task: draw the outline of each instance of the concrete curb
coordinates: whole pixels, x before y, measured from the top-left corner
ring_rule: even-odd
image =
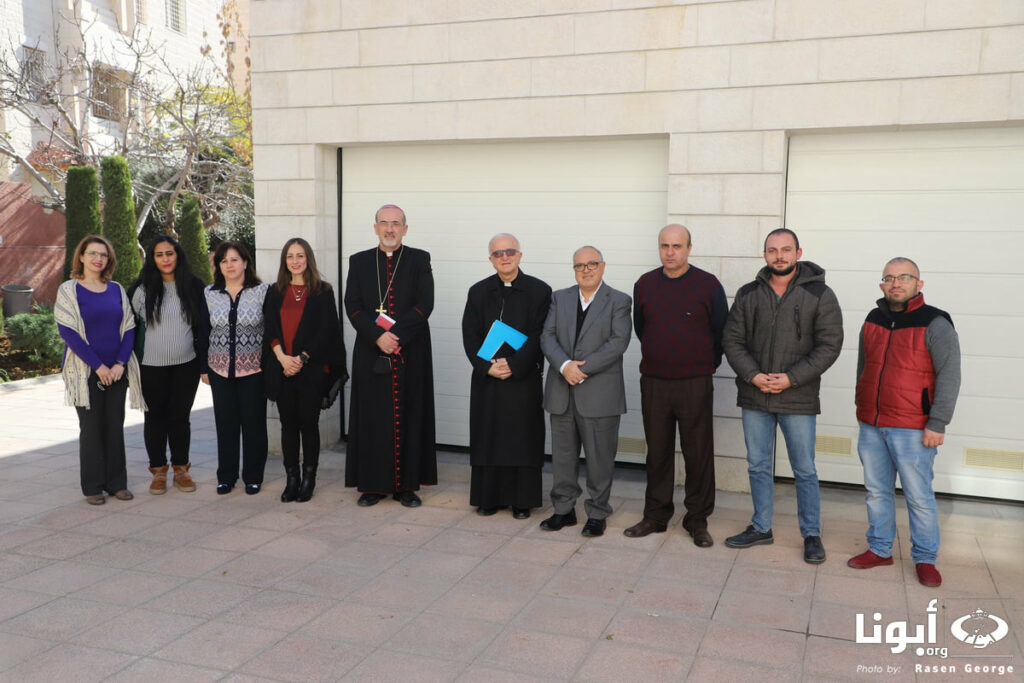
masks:
[[[62,376],[59,372],[54,374],[2,383],[0,383],[0,393],[9,392],[13,392],[39,385],[46,384],[62,380]]]

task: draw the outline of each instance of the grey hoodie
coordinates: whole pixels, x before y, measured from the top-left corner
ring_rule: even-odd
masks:
[[[824,269],[810,261],[799,261],[796,274],[780,299],[770,285],[771,270],[767,265],[759,271],[755,280],[740,288],[732,305],[723,334],[723,348],[729,363],[735,372],[738,390],[737,403],[738,407],[776,413],[797,414],[820,414],[820,377],[839,357],[843,340],[842,313],[835,293],[825,284]],[[793,385],[779,394],[763,393],[749,381],[757,374],[785,372]]]

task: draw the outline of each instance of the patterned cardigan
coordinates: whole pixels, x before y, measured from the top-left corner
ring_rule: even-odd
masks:
[[[68,348],[66,348],[62,372],[65,384],[65,404],[70,406],[90,408],[88,381],[92,368]],[[78,303],[76,287],[78,280],[72,279],[61,284],[58,289],[54,312],[56,323],[76,331],[88,343],[85,326]],[[130,355],[126,370],[129,384],[129,404],[132,408],[144,411],[148,409],[142,396],[140,378],[140,368],[134,352]],[[109,281],[109,285],[119,288],[121,297],[123,316],[120,328],[121,337],[135,326],[134,317],[124,288],[114,281]]]
[[[209,326],[209,345],[205,368],[223,377],[229,377],[233,361],[235,378],[247,376],[261,372],[264,326],[263,308],[268,287],[265,282],[254,286],[242,288],[234,303],[226,291],[210,285],[205,288],[204,295]],[[232,325],[231,314],[234,307],[236,315]]]

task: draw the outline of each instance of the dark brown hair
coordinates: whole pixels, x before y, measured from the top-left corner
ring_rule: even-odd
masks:
[[[227,251],[235,250],[246,264],[244,277],[243,288],[251,287],[260,284],[261,280],[257,276],[251,256],[245,246],[239,242],[225,240],[219,244],[215,251],[213,260],[214,272],[214,279],[213,288],[218,289],[225,289],[225,280],[219,264],[225,257]]]
[[[174,273],[174,284],[185,320],[191,325],[198,320],[199,314],[198,300],[201,296],[202,284],[193,273],[186,254],[177,239],[162,233],[154,239],[147,248],[144,263],[135,284],[142,287],[145,294],[145,318],[148,324],[159,323],[164,293],[162,274],[156,264],[154,256],[157,246],[162,243],[170,243],[176,254],[176,267]]]
[[[106,266],[100,274],[101,279],[105,282],[111,277],[116,265],[116,257],[113,246],[109,240],[99,235],[92,234],[84,236],[75,249],[71,265],[70,276],[76,279],[82,279],[84,275],[83,265],[81,259],[90,243],[101,243],[106,247],[108,256]]]
[[[291,272],[287,266],[287,252],[292,245],[297,244],[304,250],[306,258],[306,271],[304,275],[305,285],[309,287],[309,295],[319,295],[325,288],[325,284],[318,269],[312,248],[306,240],[297,236],[288,240],[282,248],[276,286],[278,293],[283,295],[291,281]]]
[[[766,251],[767,241],[772,236],[783,234],[790,235],[794,241],[796,250],[800,250],[800,246],[799,239],[794,231],[787,228],[777,228],[768,233],[764,242],[763,251]]]

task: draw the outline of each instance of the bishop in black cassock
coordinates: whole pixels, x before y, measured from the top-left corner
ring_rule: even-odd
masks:
[[[403,211],[395,205],[387,205],[378,210],[373,227],[379,238],[379,246],[350,256],[344,301],[347,315],[357,334],[352,356],[351,402],[346,463],[346,486],[360,490],[359,506],[373,505],[389,494],[409,508],[421,505],[415,492],[424,484],[437,484],[432,357],[428,318],[433,309],[434,289],[429,252],[402,245],[402,240],[408,228]]]
[[[500,508],[512,507],[514,516],[521,519],[528,517],[530,508],[542,506],[541,468],[543,464],[545,429],[542,396],[543,355],[540,349],[539,339],[550,305],[552,289],[542,281],[519,270],[522,255],[516,237],[503,234],[494,237],[489,244],[490,260],[497,273],[471,286],[462,321],[464,348],[473,368],[471,384],[470,419],[471,488],[470,501],[481,515],[492,515]],[[482,359],[477,353],[496,319],[500,320],[528,337],[518,350],[503,344],[492,359]]]

